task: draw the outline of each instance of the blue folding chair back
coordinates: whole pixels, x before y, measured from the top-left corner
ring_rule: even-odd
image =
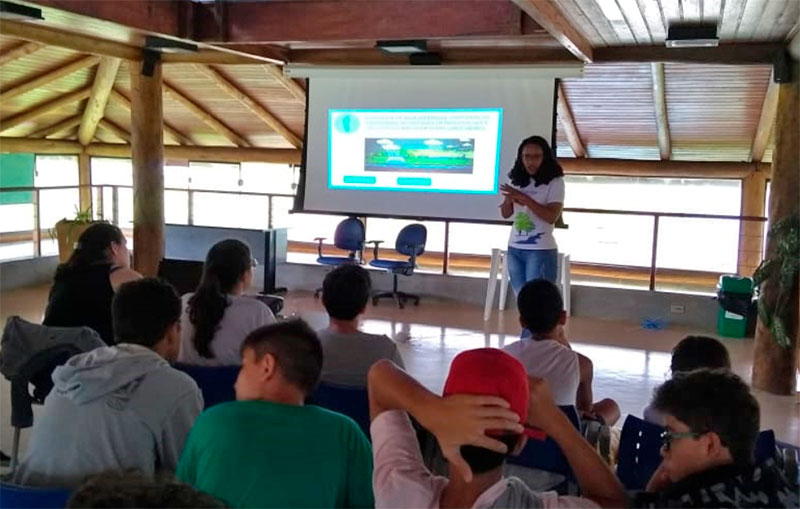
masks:
[[[307,398],[306,403],[316,405],[329,410],[343,414],[353,419],[364,432],[366,436],[370,439],[370,427],[369,404],[367,388],[358,386],[350,386],[326,383],[320,383],[312,394]]]
[[[22,486],[6,483],[0,483],[0,507],[5,508],[28,509],[51,508],[64,508],[71,494],[69,490],[60,488],[42,488]]]
[[[566,481],[574,479],[571,469],[564,454],[558,445],[553,439],[549,437],[543,441],[532,439],[528,439],[527,444],[519,455],[515,456],[509,456],[507,462],[526,467],[559,474],[565,477]],[[580,431],[580,420],[575,406],[560,406],[561,410],[566,414],[576,429]]]
[[[189,375],[196,382],[202,393],[204,401],[204,408],[208,408],[217,404],[236,400],[234,385],[240,369],[240,366],[197,366],[181,363],[176,363],[172,366]]]
[[[647,422],[630,414],[625,421],[621,434],[618,455],[617,476],[627,490],[640,490],[644,489],[661,462],[661,448],[662,444],[661,435],[664,430],[663,427]]]
[[[777,450],[775,434],[773,430],[760,431],[756,444],[754,454],[755,463],[760,464],[770,459],[775,459]]]

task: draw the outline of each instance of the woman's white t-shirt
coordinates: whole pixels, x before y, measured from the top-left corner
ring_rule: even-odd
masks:
[[[514,211],[512,228],[509,240],[509,246],[519,249],[534,250],[548,250],[557,248],[556,242],[553,235],[554,225],[540,218],[527,207],[514,202]],[[536,202],[544,206],[554,203],[564,203],[565,192],[564,181],[563,177],[556,177],[547,184],[536,186],[533,178],[526,187],[511,186],[529,196]]]
[[[262,326],[273,323],[277,320],[266,304],[252,297],[242,296],[229,296],[230,304],[226,309],[211,343],[210,348],[215,357],[209,359],[201,356],[196,350],[193,343],[195,328],[189,319],[188,302],[193,293],[182,296],[181,335],[181,348],[178,361],[193,365],[208,366],[241,365],[241,355],[240,348],[246,336],[252,331]]]

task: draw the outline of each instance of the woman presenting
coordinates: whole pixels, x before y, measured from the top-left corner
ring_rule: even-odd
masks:
[[[508,175],[512,183],[501,185],[501,191],[505,197],[500,207],[503,218],[514,217],[508,248],[507,261],[513,290],[517,295],[527,281],[541,278],[555,282],[557,278],[557,245],[553,235],[554,225],[562,211],[564,199],[564,185],[563,172],[546,140],[538,135],[523,139],[518,148],[516,161]]]

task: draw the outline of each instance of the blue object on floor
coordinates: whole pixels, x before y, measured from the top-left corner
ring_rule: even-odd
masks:
[[[71,493],[68,489],[60,488],[41,488],[16,485],[3,482],[0,485],[0,506],[4,508],[36,509],[43,508],[61,508],[65,507]]]

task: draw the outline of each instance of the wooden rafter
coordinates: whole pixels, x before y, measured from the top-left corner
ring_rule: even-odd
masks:
[[[131,134],[126,130],[120,126],[109,119],[104,118],[99,120],[98,125],[104,129],[112,133],[113,135],[127,143],[130,143],[131,139]]]
[[[264,67],[268,75],[274,79],[297,99],[304,104],[306,103],[306,92],[304,88],[294,80],[284,75],[281,67],[274,65],[265,65]]]
[[[586,38],[578,31],[564,15],[553,0],[514,0],[512,1],[556,39],[577,58],[589,64],[593,59],[593,48]]]
[[[193,141],[187,136],[170,124],[164,121],[164,129],[165,133],[172,137],[178,144],[187,145],[194,145]],[[130,99],[122,93],[113,87],[110,94],[110,100],[122,107],[130,112],[132,107]]]
[[[237,85],[217,70],[211,67],[203,65],[195,65],[196,68],[215,82],[220,88],[247,108],[296,148],[302,146],[302,140],[297,136],[276,117],[263,106],[252,98]]]
[[[89,98],[86,104],[78,133],[78,139],[79,143],[86,145],[93,140],[98,124],[105,114],[105,110],[111,90],[115,81],[121,61],[119,58],[107,57],[102,57],[98,66]]]
[[[181,104],[203,121],[210,127],[224,136],[235,145],[241,147],[249,147],[252,145],[244,137],[234,131],[192,99],[174,87],[165,80],[163,84],[164,93]]]
[[[670,160],[672,151],[667,109],[666,105],[664,63],[651,63],[652,88],[656,119],[657,129],[657,133],[660,156],[662,160]]]
[[[569,105],[566,99],[561,83],[558,84],[558,100],[557,104],[559,117],[564,127],[567,138],[571,148],[576,157],[582,158],[586,156],[586,150],[581,140]]]
[[[755,133],[750,155],[750,160],[756,162],[760,162],[763,158],[770,136],[774,126],[777,112],[778,98],[778,87],[771,74],[769,83],[762,106],[760,117]]]
[[[34,42],[23,42],[0,54],[0,67],[10,62],[28,55],[41,49],[44,45]]]
[[[80,125],[82,115],[78,114],[60,121],[55,124],[49,126],[34,132],[27,136],[29,138],[45,138],[62,132]]]
[[[66,64],[46,71],[26,80],[16,84],[9,88],[0,92],[0,102],[8,100],[12,98],[48,84],[72,73],[95,65],[99,62],[100,58],[96,56],[82,56]]]
[[[131,60],[141,60],[141,48],[118,42],[55,29],[45,26],[28,23],[9,21],[0,21],[0,33],[12,37],[29,41],[33,41],[50,46],[55,46],[65,48],[82,53],[116,57]]]
[[[0,132],[7,130],[35,119],[45,114],[72,103],[83,100],[89,96],[91,89],[89,86],[57,97],[51,100],[36,105],[9,118],[0,120]]]

